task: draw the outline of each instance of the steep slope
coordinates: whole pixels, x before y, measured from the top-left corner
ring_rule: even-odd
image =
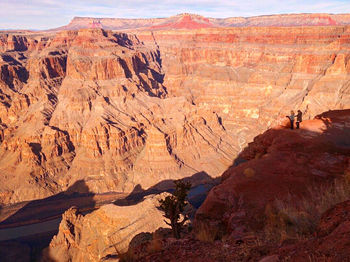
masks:
[[[76,181],[84,179],[92,192],[132,191],[135,186],[149,187],[163,180],[177,178],[204,171],[215,177],[226,168],[235,152],[227,143],[222,143],[227,134],[219,122],[217,115],[209,109],[198,108],[181,97],[167,98],[167,91],[163,83],[164,74],[161,67],[159,50],[145,47],[134,35],[118,34],[97,29],[89,29],[78,31],[65,31],[58,34],[53,38],[44,38],[40,41],[36,40],[37,36],[4,36],[1,73],[2,102],[0,106],[2,130],[0,153],[1,185],[1,203],[9,203],[45,197],[65,190]],[[212,159],[206,165],[202,166],[203,159]],[[163,160],[171,162],[171,166],[162,164]]]
[[[295,207],[302,206],[304,201],[309,204],[307,209],[314,210],[312,205],[322,205],[321,194],[333,194],[329,201],[337,201],[338,190],[345,190],[342,186],[332,190],[332,186],[335,180],[346,182],[349,178],[350,172],[350,110],[325,112],[314,119],[302,122],[302,129],[296,130],[280,127],[268,130],[263,134],[256,137],[238,157],[235,162],[241,164],[232,166],[223,174],[221,184],[213,188],[205,201],[196,214],[197,224],[205,223],[216,227],[226,234],[230,234],[233,239],[241,239],[248,235],[256,235],[265,228],[271,217],[271,208],[278,203],[284,203],[283,206]],[[283,228],[279,228],[275,225],[279,233],[283,234]],[[304,211],[300,210],[299,216],[305,214],[305,206]],[[294,223],[291,218],[290,223]]]
[[[305,120],[329,109],[344,109],[350,106],[349,67],[349,28],[345,26],[311,27],[289,27],[210,28],[148,31],[136,31],[132,34],[116,33],[99,29],[85,29],[78,31],[65,31],[55,34],[1,34],[1,103],[0,110],[1,124],[0,169],[2,173],[1,200],[4,204],[45,197],[65,190],[76,181],[83,179],[94,193],[117,191],[131,192],[137,185],[147,188],[165,180],[189,176],[203,171],[212,176],[218,176],[230,166],[232,160],[254,136],[279,123],[291,109],[302,109]]]
[[[154,232],[160,227],[168,227],[163,220],[162,212],[155,207],[158,205],[158,200],[164,198],[167,193],[159,195],[150,195],[139,204],[128,206],[117,206],[113,204],[103,206],[97,210],[84,216],[75,208],[71,208],[64,213],[60,224],[59,233],[54,237],[49,246],[44,252],[44,257],[43,261],[75,261],[79,262],[92,261],[103,261],[125,252],[130,242],[135,235],[144,232]]]
[[[164,75],[164,84],[167,88],[169,96],[184,96],[190,101],[201,108],[212,108],[218,115],[222,124],[233,139],[228,142],[240,150],[256,135],[275,125],[288,114],[291,109],[302,109],[305,118],[311,118],[327,109],[339,109],[348,108],[350,104],[349,71],[349,51],[348,47],[350,32],[348,27],[294,27],[290,28],[280,27],[249,27],[226,29],[210,28],[190,31],[184,30],[177,30],[149,32],[145,31],[136,33],[139,39],[148,45],[159,47]]]

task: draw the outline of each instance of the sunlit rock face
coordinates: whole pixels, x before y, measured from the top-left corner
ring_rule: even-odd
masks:
[[[0,199],[3,204],[45,197],[64,191],[77,180],[84,180],[92,192],[99,193],[113,191],[131,192],[138,184],[145,189],[165,180],[181,178],[203,171],[213,177],[221,175],[231,164],[238,152],[256,135],[284,119],[290,110],[302,109],[305,119],[329,109],[342,109],[350,106],[349,71],[349,28],[345,26],[284,27],[198,28],[170,30],[165,26],[151,31],[147,29],[124,33],[93,29],[52,33],[0,34],[0,116],[1,120],[0,133]],[[183,22],[192,25],[214,23],[201,18],[182,16],[180,21],[174,20],[178,24]]]
[[[350,90],[348,86],[350,66],[347,62],[349,55],[348,45],[350,29],[346,27],[250,27],[248,28],[205,29],[188,31],[184,30],[137,32],[138,38],[148,45],[159,46],[162,62],[162,66],[165,74],[164,81],[169,96],[184,96],[199,108],[209,108],[217,114],[225,129],[234,140],[233,145],[240,148],[248,141],[268,127],[278,124],[292,110],[301,109],[305,118],[310,118],[328,109],[341,109],[350,107]]]
[[[78,212],[76,208],[71,208],[63,214],[58,233],[52,240],[49,246],[43,253],[43,257],[42,261],[75,261],[79,262],[92,261],[102,261],[113,255],[121,254],[127,251],[130,242],[135,235],[144,232],[154,232],[160,227],[166,228],[168,227],[164,220],[163,213],[155,207],[159,204],[159,200],[164,198],[169,193],[163,193],[159,195],[152,195],[148,196],[141,202],[137,204],[128,206],[118,206],[113,204],[105,205],[93,212],[84,216]]]
[[[228,142],[228,134],[221,124],[218,115],[209,108],[199,108],[182,96],[170,97],[164,83],[164,77],[159,50],[145,46],[136,36],[97,29],[88,29],[77,31],[64,31],[46,38],[35,35],[22,36],[24,43],[35,42],[32,47],[8,47],[8,35],[3,45],[4,51],[1,55],[1,103],[0,107],[1,123],[0,167],[1,173],[1,203],[10,203],[44,197],[64,191],[77,180],[84,180],[92,192],[99,193],[113,191],[131,191],[138,185],[144,188],[150,187],[164,180],[185,177],[204,171],[213,176],[217,176],[228,166],[237,151]]]

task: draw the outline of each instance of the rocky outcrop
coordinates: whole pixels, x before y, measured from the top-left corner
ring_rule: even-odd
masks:
[[[52,240],[45,253],[43,261],[99,261],[125,252],[128,248],[130,242],[134,236],[142,232],[152,232],[161,227],[168,227],[163,220],[162,212],[156,208],[159,204],[158,200],[164,198],[167,193],[159,195],[152,195],[148,196],[141,202],[137,204],[129,206],[119,206],[112,204],[106,205],[91,213],[84,216],[78,213],[78,209],[72,208],[64,212],[59,228],[59,232]]]
[[[135,254],[136,261],[258,261],[304,261],[305,259],[315,261],[346,261],[349,257],[350,214],[349,187],[350,163],[350,109],[325,112],[312,120],[302,121],[302,129],[292,130],[285,126],[278,126],[256,137],[237,158],[233,166],[224,173],[221,184],[213,188],[196,214],[194,229],[195,234],[187,234],[182,240],[162,239],[156,251],[144,249]],[[268,239],[263,225],[271,214],[271,207],[277,203],[280,207],[279,212],[272,216],[273,227],[285,237],[274,243]],[[286,218],[287,227],[297,226],[312,231],[292,237],[289,232],[278,224]],[[309,213],[316,217],[320,214],[312,228],[308,228]],[[299,220],[294,219],[299,216]]]
[[[252,241],[249,243],[233,241],[228,239],[212,242],[206,242],[197,240],[190,236],[180,240],[170,239],[166,239],[158,240],[158,249],[144,249],[134,255],[135,259],[133,261],[155,262],[168,261],[179,261],[183,262],[190,261],[202,262],[219,261],[257,261],[262,262],[283,261],[287,260],[292,261],[303,261],[307,260],[316,261],[346,261],[349,257],[349,208],[350,202],[346,201],[338,204],[326,211],[322,216],[315,235],[310,240],[296,240],[295,243],[286,243],[275,245],[267,245],[257,242]]]
[[[301,201],[318,201],[315,195],[322,188],[326,189],[330,188],[335,179],[346,179],[350,169],[350,142],[349,138],[350,116],[350,110],[332,111],[319,115],[316,119],[302,122],[302,129],[296,130],[284,129],[280,127],[269,130],[255,138],[237,158],[234,165],[223,174],[221,184],[213,188],[205,201],[196,214],[197,224],[208,223],[236,239],[240,239],[251,232],[257,232],[262,229],[265,216],[275,201],[280,201],[289,205],[296,205]],[[334,194],[333,202],[337,199]],[[310,200],[313,196],[314,200]]]

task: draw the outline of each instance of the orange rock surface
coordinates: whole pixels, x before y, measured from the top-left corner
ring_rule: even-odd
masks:
[[[1,60],[0,65],[0,116],[1,120],[0,171],[0,202],[9,203],[46,197],[65,190],[76,181],[83,179],[93,193],[115,191],[131,192],[138,184],[146,189],[164,180],[185,177],[203,171],[213,177],[218,176],[232,164],[232,160],[254,136],[282,121],[291,109],[302,109],[305,120],[329,109],[342,109],[350,106],[349,71],[349,28],[345,26],[309,27],[272,27],[206,28],[190,30],[141,30],[125,33],[91,29],[53,33],[8,33],[0,35]],[[191,17],[193,21],[213,22]]]
[[[163,220],[163,213],[155,207],[159,204],[159,199],[163,199],[168,193],[163,193],[159,195],[151,195],[146,197],[142,202],[135,205],[127,206],[117,206],[113,204],[105,205],[93,212],[84,216],[78,212],[76,208],[71,208],[64,213],[59,228],[59,232],[52,240],[49,247],[44,252],[44,256],[43,261],[75,261],[79,262],[92,261],[98,261],[107,259],[112,255],[116,255],[126,252],[129,244],[133,237],[138,234],[144,232],[153,232],[160,227],[166,228],[168,227]]]
[[[45,197],[65,190],[76,181],[84,179],[92,192],[124,191],[131,192],[138,184],[145,188],[152,186],[165,179],[179,178],[203,171],[217,177],[228,166],[235,151],[225,140],[228,134],[220,123],[217,114],[208,108],[199,108],[182,97],[169,97],[164,81],[159,50],[150,48],[141,43],[136,36],[97,29],[89,29],[77,31],[64,31],[52,37],[46,37],[34,35],[23,36],[27,41],[37,43],[32,47],[26,46],[17,50],[4,41],[1,66],[1,103],[0,107],[1,123],[1,146],[0,150],[1,190],[0,198],[2,203],[11,203]]]

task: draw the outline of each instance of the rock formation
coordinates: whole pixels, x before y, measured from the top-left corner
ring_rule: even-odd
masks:
[[[292,27],[205,28],[192,30],[140,30],[128,34],[96,29],[84,29],[77,31],[62,31],[58,33],[8,33],[0,35],[1,64],[0,79],[0,103],[1,131],[0,161],[1,203],[9,203],[46,197],[64,191],[77,180],[84,180],[92,192],[97,193],[113,191],[131,192],[138,184],[146,189],[164,180],[189,176],[203,171],[213,177],[218,176],[232,164],[232,160],[253,137],[283,120],[291,109],[301,109],[306,120],[328,109],[344,109],[350,104],[348,49],[349,30],[347,26],[309,27]],[[195,21],[209,22],[190,16]]]
[[[52,240],[49,247],[44,252],[44,256],[43,261],[101,261],[113,255],[117,255],[126,251],[130,242],[134,236],[142,232],[152,232],[161,227],[168,227],[163,220],[163,213],[157,209],[158,200],[164,198],[167,193],[157,195],[151,195],[146,197],[143,201],[138,204],[129,206],[119,206],[112,204],[106,205],[91,213],[84,216],[78,213],[78,209],[72,208],[65,212],[59,227],[59,232]]]
[[[302,122],[302,129],[296,130],[280,127],[269,130],[255,138],[236,159],[236,163],[242,163],[229,169],[223,174],[221,184],[213,188],[196,215],[197,224],[203,223],[212,225],[229,234],[235,239],[240,239],[249,234],[262,230],[262,224],[265,216],[271,206],[278,200],[293,206],[303,201],[320,201],[315,195],[319,191],[329,191],[334,180],[348,179],[350,174],[350,110],[325,112],[314,119]],[[331,201],[336,201],[336,193]]]
[[[261,262],[272,261],[304,261],[305,259],[313,261],[345,261],[349,258],[350,214],[350,179],[350,109],[325,112],[312,120],[302,121],[302,129],[292,130],[285,126],[278,126],[256,137],[236,159],[236,164],[227,170],[223,175],[221,184],[213,188],[197,212],[194,227],[194,235],[188,234],[182,240],[163,239],[157,251],[148,251],[142,248],[135,255],[137,261],[257,261]],[[266,236],[263,226],[271,214],[271,206],[277,202],[282,208],[272,220],[274,229],[278,230],[277,234],[286,234],[284,238],[272,243]],[[283,220],[287,222],[286,226],[296,226],[312,230],[308,234],[293,236],[277,223]],[[308,216],[306,212],[316,216],[313,210],[322,211],[314,223],[313,228],[306,228]],[[291,211],[287,207],[301,207],[305,208]],[[298,215],[301,220],[294,220]],[[341,184],[334,183],[341,180]],[[324,210],[314,208],[319,207]]]
[[[1,130],[0,167],[2,175],[1,202],[8,203],[45,197],[65,190],[76,181],[84,179],[92,192],[131,191],[138,183],[144,188],[151,186],[163,180],[189,176],[202,170],[213,176],[217,176],[228,166],[235,151],[225,142],[227,134],[222,126],[216,113],[208,109],[200,109],[182,97],[169,97],[164,82],[159,50],[149,48],[140,42],[136,36],[104,31],[99,29],[89,29],[78,31],[64,31],[50,38],[27,36],[25,43],[35,43],[14,51],[8,40],[18,38],[6,36],[3,46],[2,74]],[[172,164],[168,166],[163,164],[163,160]]]
[[[349,242],[350,228],[350,201],[346,201],[338,204],[325,212],[321,218],[316,234],[316,238],[306,241],[301,241],[300,243],[289,245],[271,252],[271,256],[274,256],[280,259],[288,258],[296,261],[303,260],[306,253],[310,257],[315,260],[327,259],[335,262],[346,261],[350,256]]]
[[[113,18],[74,17],[68,25],[54,29],[54,31],[63,30],[74,30],[86,28],[101,28],[111,30],[144,29],[160,30],[165,29],[193,29],[213,27],[255,27],[278,26],[323,26],[346,25],[350,24],[350,14],[325,14],[321,13],[307,14],[288,14],[272,15],[249,17],[212,18],[209,18],[194,14],[185,13],[165,18],[135,19]]]
[[[336,262],[346,261],[350,255],[349,245],[350,229],[349,225],[350,217],[349,207],[350,203],[349,200],[338,204],[325,212],[320,221],[315,236],[311,239],[298,241],[295,243],[287,243],[280,245],[273,246],[269,245],[265,246],[260,246],[254,243],[248,244],[243,243],[239,244],[237,242],[228,240],[217,241],[210,243],[196,240],[192,238],[187,238],[176,241],[172,239],[163,239],[161,246],[157,252],[144,251],[140,253],[140,257],[134,261],[152,262],[173,261],[185,262],[190,261],[200,262],[223,261],[257,261],[262,262],[295,261],[303,261],[307,260],[316,261],[323,261],[321,260]]]

